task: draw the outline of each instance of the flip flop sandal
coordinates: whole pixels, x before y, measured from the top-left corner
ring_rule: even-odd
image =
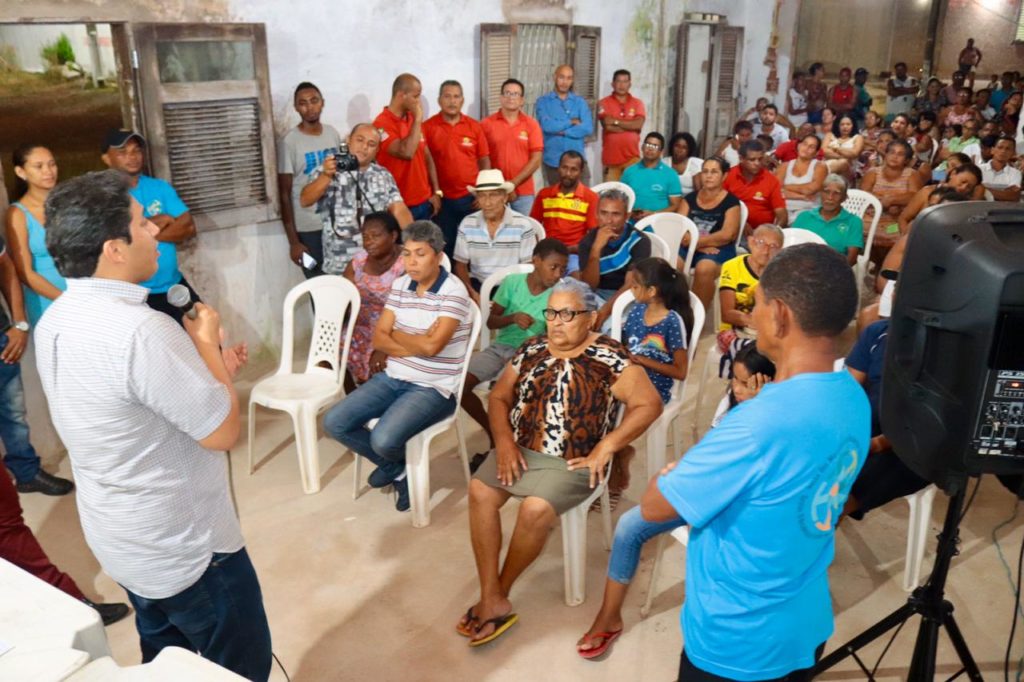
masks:
[[[478,620],[477,616],[473,612],[473,608],[472,606],[467,609],[465,616],[466,624],[460,623],[456,625],[455,629],[458,634],[464,637],[471,638],[475,633],[475,624]]]
[[[578,654],[583,658],[589,660],[599,657],[607,652],[614,641],[624,632],[621,629],[613,632],[602,632],[591,635],[584,635],[584,640],[588,642],[599,638],[603,640],[601,645],[597,647],[589,649],[583,649],[577,648]]]
[[[518,621],[518,616],[515,612],[506,615],[484,621],[479,624],[476,629],[477,634],[485,625],[491,624],[495,626],[495,630],[488,636],[479,640],[472,640],[468,643],[470,647],[477,647],[495,640],[503,634]]]

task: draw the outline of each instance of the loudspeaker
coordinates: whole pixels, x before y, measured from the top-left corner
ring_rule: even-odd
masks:
[[[1010,203],[966,202],[937,205],[922,212],[914,224],[898,280],[886,348],[880,404],[882,428],[900,459],[917,474],[954,495],[970,477],[984,473],[1013,474],[1024,473],[1024,207]]]

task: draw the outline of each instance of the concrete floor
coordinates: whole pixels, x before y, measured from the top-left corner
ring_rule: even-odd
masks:
[[[293,680],[615,680],[674,680],[682,643],[678,611],[684,596],[684,548],[676,546],[668,551],[651,615],[642,621],[638,612],[646,596],[653,556],[653,543],[648,547],[625,609],[627,630],[605,661],[589,662],[578,658],[573,644],[589,625],[599,604],[607,559],[596,514],[591,514],[587,601],[576,609],[564,606],[560,530],[556,529],[545,551],[517,585],[512,597],[521,622],[495,643],[472,651],[452,627],[478,594],[468,535],[466,491],[452,433],[435,442],[432,471],[433,509],[431,526],[413,529],[408,515],[395,512],[392,497],[372,490],[352,501],[352,456],[328,438],[319,442],[324,485],[319,495],[302,494],[289,420],[281,413],[259,411],[256,452],[263,465],[249,476],[244,441],[231,454],[236,496],[248,548],[261,580],[276,653]],[[1015,498],[988,476],[962,526],[962,553],[953,563],[947,595],[955,606],[960,626],[986,678],[1001,677],[1014,591],[992,541],[993,528],[1014,513]],[[844,522],[837,534],[835,562],[830,572],[837,626],[829,651],[904,603],[906,596],[901,587],[908,507],[899,499],[860,522]],[[57,499],[28,494],[22,498],[28,522],[53,560],[76,579],[87,594],[106,600],[125,600],[122,590],[102,572],[83,541],[73,496]],[[905,679],[917,620],[903,631],[879,668],[878,680]],[[139,662],[138,639],[130,618],[107,629],[115,659],[123,666]],[[1005,556],[1014,567],[1022,539],[1023,514],[998,532]],[[635,505],[646,483],[642,451],[635,461],[633,483],[619,510]],[[951,646],[941,637],[939,671],[946,679],[958,669]],[[866,678],[851,660],[817,679],[846,680]],[[687,390],[689,403],[682,417],[689,437],[696,381]],[[938,531],[946,505],[938,495],[931,524]],[[470,437],[470,453],[483,449],[482,434],[474,429]],[[870,668],[883,645],[866,649]],[[701,351],[691,377],[699,377],[705,353]],[[511,525],[517,505],[509,503],[504,518]],[[931,539],[924,573],[930,569],[935,542]],[[701,423],[710,419],[713,401],[708,399]],[[59,473],[69,474],[68,462],[62,460]],[[250,382],[240,385],[245,402]],[[271,680],[285,680],[276,667]],[[1019,626],[1015,656],[1021,655]]]

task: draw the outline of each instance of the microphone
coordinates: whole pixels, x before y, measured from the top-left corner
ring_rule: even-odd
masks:
[[[195,319],[197,316],[197,311],[194,306],[189,290],[183,285],[179,283],[174,285],[169,288],[166,294],[166,298],[169,304],[182,310],[188,319]]]

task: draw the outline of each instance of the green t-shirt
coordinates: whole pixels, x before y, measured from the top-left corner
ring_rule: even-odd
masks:
[[[807,229],[819,235],[825,240],[826,244],[845,256],[849,248],[864,249],[863,221],[857,216],[841,208],[839,214],[831,220],[827,221],[821,216],[820,209],[816,208],[801,212],[793,222],[792,227]]]
[[[531,292],[527,283],[528,273],[517,273],[505,277],[493,298],[494,302],[503,307],[506,315],[521,312],[528,314],[534,319],[534,323],[526,330],[514,323],[498,330],[494,343],[512,346],[518,348],[526,339],[544,333],[546,329],[546,322],[542,312],[547,306],[551,290],[548,289],[535,296]]]

